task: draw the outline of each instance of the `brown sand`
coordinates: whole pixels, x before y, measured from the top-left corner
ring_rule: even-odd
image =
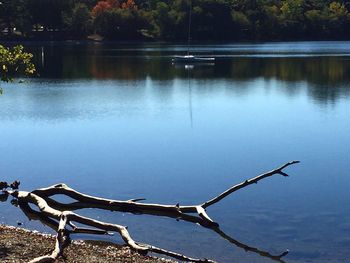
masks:
[[[27,262],[32,259],[49,253],[53,250],[55,242],[55,237],[51,235],[42,234],[34,231],[30,231],[18,228],[0,225],[0,262],[7,263]],[[65,249],[63,257],[56,262],[74,263],[111,262],[130,262],[161,263],[170,263],[175,262],[170,260],[141,255],[130,250],[128,247],[105,242],[81,241],[74,241]]]

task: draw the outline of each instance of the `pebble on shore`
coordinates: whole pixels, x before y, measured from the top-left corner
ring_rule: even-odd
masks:
[[[17,263],[26,262],[39,256],[42,256],[49,253],[53,250],[55,242],[55,237],[51,235],[39,233],[35,231],[31,231],[20,228],[0,225],[0,262],[7,263]],[[72,243],[65,249],[63,257],[56,262],[75,263],[82,262],[86,263],[99,262],[133,262],[158,263],[173,263],[174,261],[166,259],[152,257],[150,256],[143,256],[135,252],[131,251],[129,247],[106,242],[84,241],[72,241]]]

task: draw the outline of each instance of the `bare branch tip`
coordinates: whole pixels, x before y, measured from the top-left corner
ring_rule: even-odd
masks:
[[[289,249],[288,249],[280,255],[279,254],[279,258],[285,257],[285,256],[289,254],[290,250],[289,252]]]
[[[290,165],[301,163],[300,162],[299,160],[295,160],[288,163]]]
[[[279,174],[285,177],[289,177],[289,175],[288,174],[281,171],[280,170]]]

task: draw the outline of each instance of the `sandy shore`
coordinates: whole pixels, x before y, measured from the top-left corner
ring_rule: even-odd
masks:
[[[47,254],[54,248],[55,240],[54,236],[40,233],[19,228],[0,225],[0,262],[6,263],[9,262],[27,262],[33,258]],[[144,262],[171,263],[175,261],[140,255],[132,251],[127,247],[105,242],[83,241],[73,241],[71,245],[65,249],[63,258],[56,262],[75,263],[82,262],[86,263],[99,262]]]

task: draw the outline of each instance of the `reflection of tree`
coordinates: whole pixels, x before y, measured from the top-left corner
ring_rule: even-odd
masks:
[[[326,85],[314,86],[310,86],[308,90],[308,95],[319,102],[324,103],[329,103],[334,104],[338,99],[343,97],[346,96],[350,96],[350,91],[349,87],[345,83],[344,85],[338,86]]]
[[[306,81],[315,84],[331,84],[344,83],[345,79],[348,75],[347,72],[350,73],[350,63],[345,60],[333,57],[314,57],[312,58],[237,58],[230,63],[232,76],[241,79],[247,79],[259,77],[270,78],[274,78],[285,81]]]
[[[45,67],[37,68],[42,77],[51,78],[75,79],[79,78],[88,79],[104,79],[133,80],[143,80],[149,77],[154,80],[172,80],[176,78],[187,79],[187,72],[182,68],[176,68],[171,65],[170,60],[171,53],[156,46],[155,50],[145,48],[141,45],[130,48],[126,45],[119,46],[116,50],[111,45],[92,45],[78,45],[50,46],[45,48]],[[320,56],[318,57],[239,57],[221,59],[217,59],[216,65],[212,67],[198,67],[193,72],[193,78],[206,80],[221,79],[246,81],[258,78],[274,79],[291,82],[307,82],[307,89],[312,89],[309,93],[317,100],[336,100],[338,96],[350,93],[347,88],[338,88],[350,82],[350,61],[340,57],[332,57]],[[36,55],[40,59],[41,47],[33,49]]]
[[[346,86],[350,79],[350,61],[335,57],[314,57],[312,58],[257,58],[249,58],[239,59],[231,64],[231,74],[238,79],[245,80],[262,77],[266,79],[274,79],[291,82],[298,82],[303,81],[307,83],[307,91],[310,96],[317,101],[335,101],[342,96],[350,96],[350,88]],[[290,93],[295,91],[296,85],[284,85],[280,88],[287,88],[286,92]]]
[[[131,57],[105,57],[102,56],[98,57],[94,57],[90,58],[90,66],[91,74],[94,78],[99,79],[115,79],[130,80],[145,79],[146,75],[146,72],[141,70],[140,66],[144,64],[141,58],[135,57],[129,58]]]

